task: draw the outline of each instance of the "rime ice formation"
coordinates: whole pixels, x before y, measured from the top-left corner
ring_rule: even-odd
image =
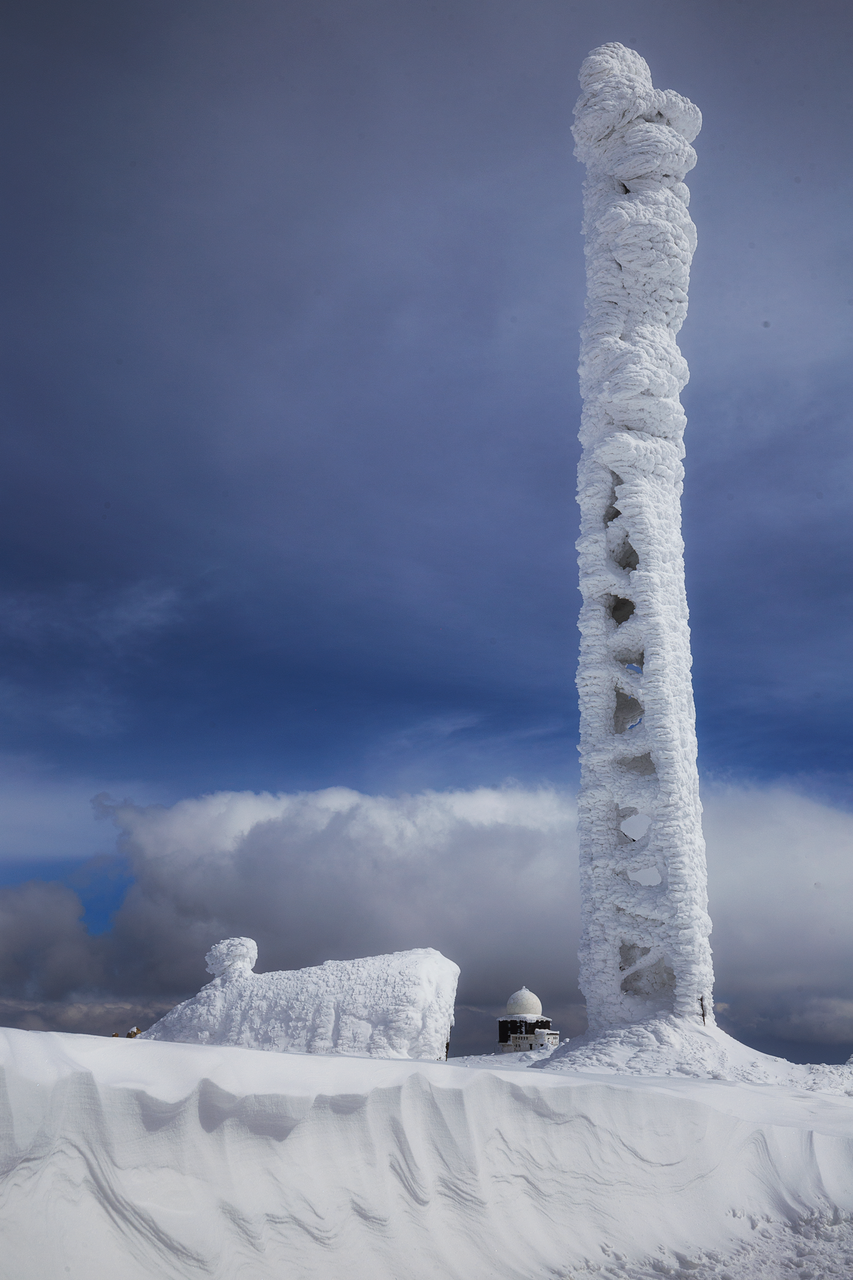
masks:
[[[711,1020],[713,1007],[704,846],[701,829],[688,624],[680,527],[684,415],[678,396],[689,371],[674,339],[686,315],[689,269],[696,239],[683,178],[697,160],[690,143],[701,127],[700,111],[675,92],[654,90],[647,63],[634,51],[612,42],[592,51],[580,70],[582,93],[575,109],[575,154],[587,167],[584,195],[588,296],[579,367],[583,406],[579,468],[581,639],[579,670],[582,781],[579,808],[582,905],[581,983],[594,1033],[661,1014]]]
[[[459,968],[434,949],[420,949],[347,961],[328,961],[319,966],[301,970],[256,974],[251,971],[258,955],[256,943],[247,937],[222,940],[206,956],[207,968],[215,977],[197,996],[179,1005],[138,1038],[206,1045],[229,1045],[280,1052],[364,1055],[381,1058],[444,1059],[450,1036]]]
[[[223,940],[213,946],[205,956],[206,970],[216,979],[226,977],[244,976],[252,973],[258,957],[257,943],[252,939],[244,937],[235,937]]]

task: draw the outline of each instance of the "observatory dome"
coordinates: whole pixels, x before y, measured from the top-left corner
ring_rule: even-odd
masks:
[[[509,1017],[524,1017],[539,1018],[542,1013],[542,1003],[536,995],[524,986],[510,996],[507,1002],[506,1012]]]

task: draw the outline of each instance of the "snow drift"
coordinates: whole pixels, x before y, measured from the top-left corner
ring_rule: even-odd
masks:
[[[531,1067],[566,1073],[588,1072],[645,1077],[678,1075],[698,1079],[769,1085],[788,1085],[809,1091],[853,1095],[853,1058],[843,1065],[817,1064],[798,1064],[754,1050],[734,1039],[712,1023],[696,1026],[676,1016],[654,1017],[623,1028],[579,1036],[562,1044],[545,1058],[530,1060]]]
[[[259,954],[256,943],[250,938],[227,938],[206,954],[207,968],[215,977],[197,996],[177,1006],[139,1038],[319,1054],[353,1054],[387,1058],[444,1059],[450,1037],[459,967],[435,950],[426,948],[346,961],[328,961],[314,968],[258,974],[251,972]]]
[[[166,1280],[331,1280],[529,1280],[533,1277],[597,1277],[774,1280],[787,1276],[849,1277],[853,1269],[853,1099],[778,1084],[775,1088],[670,1075],[655,1078],[508,1069],[505,1058],[477,1070],[458,1065],[252,1052],[242,1049],[0,1030],[0,1271],[5,1279]]]

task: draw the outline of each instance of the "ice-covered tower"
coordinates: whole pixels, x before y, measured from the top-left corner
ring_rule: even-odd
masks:
[[[685,416],[678,397],[689,373],[675,340],[686,313],[689,270],[696,239],[683,178],[696,162],[690,143],[701,127],[700,111],[675,92],[654,90],[648,66],[637,53],[615,42],[594,49],[582,66],[574,132],[577,156],[587,167],[584,198],[588,296],[580,359],[583,451],[579,469],[581,644],[578,678],[581,718],[580,830],[582,905],[581,981],[592,1030],[603,1030],[661,1013],[712,1019],[712,971],[698,774],[680,512]]]

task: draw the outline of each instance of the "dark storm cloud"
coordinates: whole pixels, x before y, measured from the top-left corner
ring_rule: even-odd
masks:
[[[698,414],[715,424],[713,434],[696,440],[688,466],[685,530],[688,581],[702,587],[691,594],[695,686],[702,756],[708,766],[740,776],[794,773],[835,776],[837,786],[848,789],[853,767],[848,730],[850,683],[846,673],[853,604],[842,531],[848,523],[851,487],[851,389],[846,371],[829,364],[803,380],[790,372],[771,381],[758,377],[737,395],[726,387],[708,395]]]
[[[813,768],[813,743],[838,734],[802,686],[799,663],[779,659],[811,638],[835,512],[802,502],[793,406],[813,403],[839,476],[847,440],[828,420],[847,403],[837,359],[853,313],[838,279],[850,236],[845,213],[848,87],[843,6],[522,3],[174,4],[122,10],[90,2],[74,9],[38,2],[7,16],[7,358],[3,383],[5,588],[12,599],[92,600],[95,614],[142,588],[176,603],[131,651],[55,627],[35,642],[7,633],[3,648],[8,749],[37,751],[69,768],[140,775],[172,786],[316,786],[339,780],[370,788],[470,785],[511,775],[571,780],[574,760],[574,585],[575,333],[581,317],[580,168],[571,158],[569,127],[580,58],[605,38],[633,43],[649,59],[657,82],[690,94],[706,115],[692,187],[700,238],[684,345],[691,363],[688,528],[700,715],[723,702],[747,720],[754,766],[769,773]],[[743,630],[752,595],[743,548],[761,548],[762,625]],[[820,614],[826,664],[839,686],[840,615]],[[772,697],[748,702],[756,671],[776,662]],[[712,724],[705,747],[708,765],[726,767],[726,739]],[[774,445],[756,427],[757,388],[763,419],[782,423]],[[784,506],[786,554],[768,556]],[[700,495],[725,489],[725,515]]]
[[[32,881],[0,891],[0,991],[5,995],[31,995],[50,1000],[66,995],[77,987],[88,987],[99,982],[102,972],[96,952],[80,922],[82,905],[76,894],[62,884]]]
[[[35,1031],[55,1031],[81,1034],[125,1037],[133,1027],[145,1028],[163,1016],[174,1004],[170,1001],[121,1000],[47,1001],[20,999],[5,999],[0,995],[0,1025]]]
[[[333,693],[324,736],[346,737],[346,722],[359,718],[363,734],[396,737],[425,721],[459,719],[460,685],[470,685],[461,714],[514,733],[513,691],[497,692],[509,664],[552,699],[554,634],[571,627],[568,595],[543,608],[529,570],[530,554],[564,580],[568,528],[558,500],[571,482],[562,411],[572,374],[561,363],[566,326],[545,269],[563,245],[568,171],[547,166],[548,138],[567,139],[567,117],[539,94],[533,112],[548,127],[536,146],[502,97],[521,71],[490,81],[488,49],[474,78],[467,67],[472,31],[442,69],[439,99],[429,72],[444,37],[433,30],[424,46],[392,20],[386,39],[403,43],[396,55],[355,24],[348,38],[291,8],[267,7],[246,27],[226,5],[210,28],[188,30],[189,10],[163,17],[158,66],[148,43],[122,89],[103,50],[64,49],[66,76],[77,74],[72,119],[50,117],[78,162],[62,170],[57,215],[76,246],[56,267],[66,285],[64,304],[86,313],[81,327],[19,276],[21,312],[38,312],[20,333],[10,412],[18,439],[18,471],[39,494],[36,509],[11,495],[8,520],[29,551],[23,574],[113,580],[129,573],[179,590],[186,621],[134,672],[96,656],[98,675],[138,712],[118,716],[148,768],[174,733],[198,738],[193,711],[200,703],[222,732],[248,732],[220,688],[232,690],[263,737],[263,702],[278,718],[304,721]],[[48,658],[17,671],[23,702],[59,667],[91,703],[91,672],[58,644]],[[17,741],[41,749],[45,735],[35,725]],[[407,92],[399,54],[415,60]],[[530,188],[542,191],[541,208],[530,218]],[[497,533],[502,575],[490,569]],[[58,368],[46,387],[40,373],[46,363]],[[60,522],[73,536],[56,542]]]

